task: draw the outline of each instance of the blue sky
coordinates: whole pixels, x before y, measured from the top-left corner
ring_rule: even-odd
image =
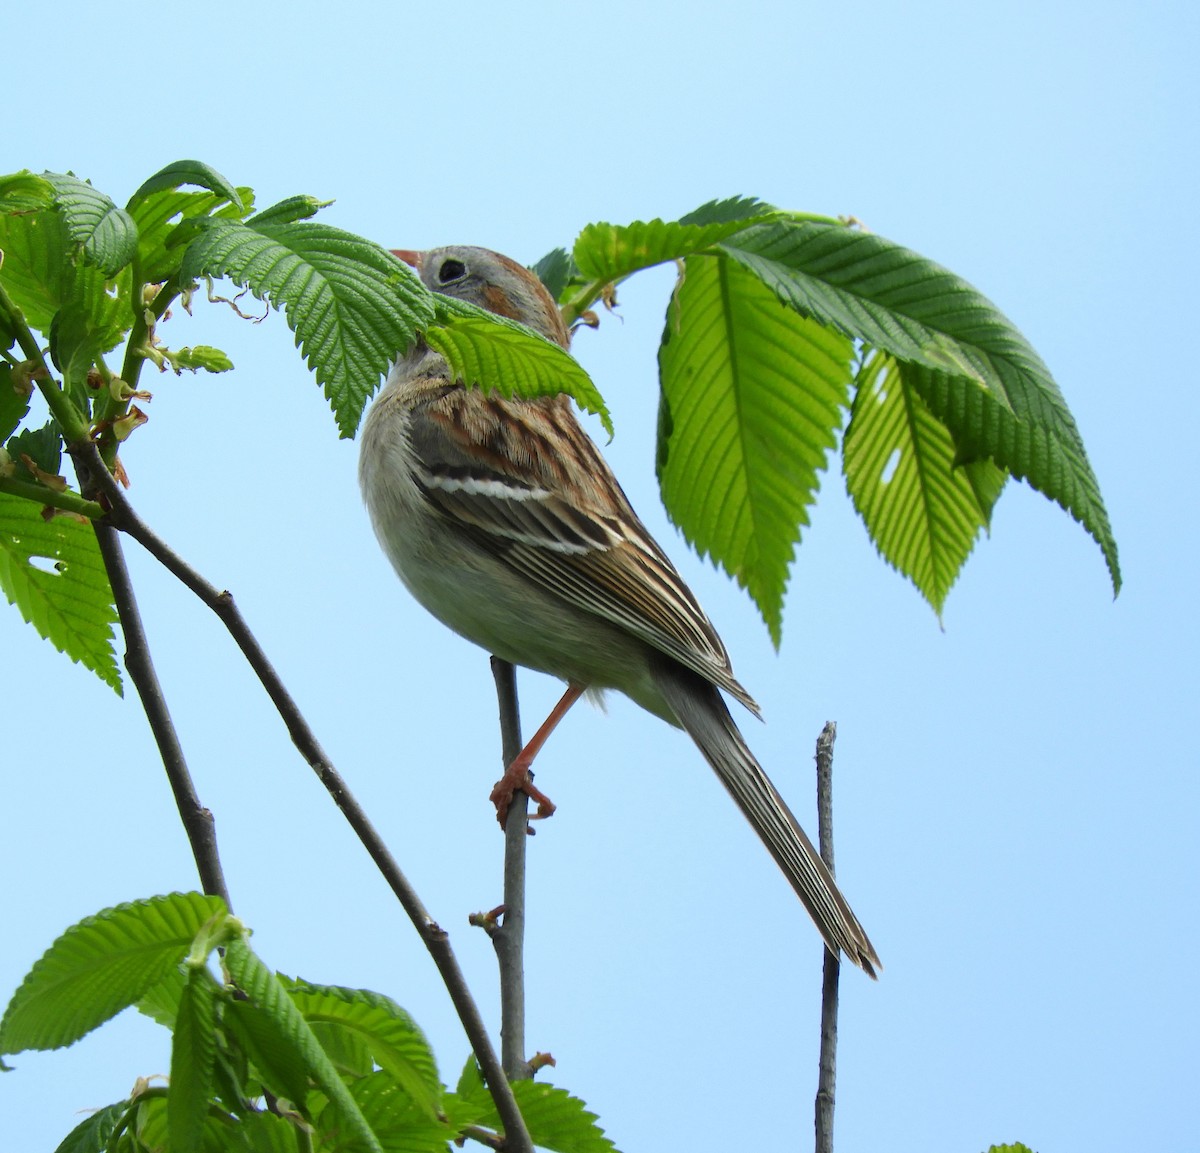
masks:
[[[1200,411],[1190,367],[1196,326],[1196,8],[1182,3],[829,4],[383,5],[351,1],[223,8],[158,5],[131,16],[73,2],[9,13],[4,38],[23,71],[8,86],[2,169],[75,170],[120,200],[167,161],[199,157],[269,202],[299,192],[337,200],[324,219],[395,247],[482,243],[530,263],[592,221],[673,218],[714,197],[745,193],[796,210],[848,215],[960,273],[1001,306],[1049,363],[1078,421],[1118,536],[1126,588],[1114,603],[1099,550],[1066,513],[1012,484],[938,622],[914,591],[878,560],[832,470],[797,553],[778,655],[748,602],[673,532],[654,490],[655,356],[671,275],[641,275],[622,290],[620,312],[574,346],[614,411],[618,434],[605,450],[633,502],[704,602],[769,723],[745,722],[749,742],[811,829],[812,746],[824,720],[839,722],[835,777],[839,876],[885,961],[880,983],[843,974],[837,1148],[973,1152],[1004,1140],[1048,1150],[1195,1148],[1197,856],[1195,431]],[[820,941],[786,885],[686,738],[616,699],[605,713],[580,706],[547,747],[537,778],[560,806],[530,846],[529,1046],[555,1054],[554,1080],[588,1101],[621,1149],[808,1147],[816,1069]],[[277,315],[256,328],[207,305],[171,322],[171,344],[216,343],[238,366],[230,376],[154,379],[150,422],[124,450],[135,506],[190,562],[235,596],[316,730],[451,938],[490,1020],[495,1022],[495,961],[466,915],[499,902],[502,842],[486,800],[499,760],[489,664],[410,601],[374,543],[356,488],[355,462]],[[215,620],[132,545],[128,553],[159,669],[203,800],[214,812],[234,902],[266,961],[287,973],[389,993],[423,1024],[451,1083],[468,1051],[430,961]],[[1,998],[68,923],[115,902],[197,885],[140,710],[52,651],[9,608],[0,611],[5,661]],[[0,1082],[0,1116],[10,1149],[48,1150],[80,1117],[168,1066],[166,1033],[128,1014],[64,1053],[20,1055]],[[527,673],[520,680],[527,729],[558,695],[555,683]]]

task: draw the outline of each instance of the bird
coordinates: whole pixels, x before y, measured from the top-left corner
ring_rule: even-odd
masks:
[[[727,693],[758,717],[760,708],[734,676],[727,650],[692,592],[635,512],[609,466],[579,421],[568,396],[512,397],[456,379],[444,357],[420,337],[395,361],[362,426],[359,481],[374,532],[399,577],[420,604],[451,629],[502,660],[556,676],[568,685],[555,710],[509,767],[492,794],[501,816],[513,789],[521,788],[547,816],[554,805],[531,784],[529,766],[550,732],[580,696],[615,689],[691,737],[783,871],[833,955],[843,954],[873,978],[881,965],[876,950],[812,843],[750,750],[721,695]],[[535,274],[519,262],[485,248],[455,244],[426,251],[392,250],[415,268],[426,288],[514,320],[567,350],[571,337],[554,300]]]

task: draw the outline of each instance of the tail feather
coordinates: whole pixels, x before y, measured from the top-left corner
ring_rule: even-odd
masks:
[[[881,962],[870,940],[810,840],[748,748],[717,688],[696,674],[665,658],[655,670],[657,686],[684,729],[693,739],[787,877],[831,951],[842,953],[873,977]]]

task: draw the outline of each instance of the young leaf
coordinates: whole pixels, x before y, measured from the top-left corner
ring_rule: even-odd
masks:
[[[290,981],[280,978],[305,1019],[313,1026],[317,1024],[360,1039],[373,1059],[408,1095],[417,1107],[431,1117],[435,1117],[439,1107],[442,1088],[432,1050],[416,1022],[399,1006],[386,996],[368,991]]]
[[[52,1049],[71,1044],[135,1001],[183,959],[199,929],[211,918],[226,911],[222,900],[197,893],[177,893],[109,908],[70,927],[35,964],[11,1000],[0,1023],[0,1053],[14,1053],[28,1049]]]
[[[503,396],[550,396],[566,392],[583,408],[598,415],[607,431],[612,434],[611,418],[600,394],[582,367],[563,349],[521,325],[487,313],[466,302],[443,296],[436,296],[437,321],[424,332],[429,346],[444,356],[457,380],[496,391]]]
[[[46,179],[27,170],[22,170],[16,173],[0,176],[0,214],[7,214],[33,212],[49,206],[54,196],[54,189]]]
[[[189,964],[176,1019],[172,1044],[167,1110],[171,1148],[178,1153],[198,1149],[201,1145],[213,1090],[216,1053],[216,1006],[217,986],[204,964]]]
[[[206,218],[184,254],[180,275],[185,279],[226,276],[277,307],[282,307],[303,353],[332,406],[342,437],[353,436],[367,401],[392,361],[434,317],[431,296],[398,259],[376,245],[337,229],[309,221],[292,219],[293,209],[278,206],[244,222]]]
[[[560,247],[552,250],[530,268],[535,273],[555,300],[560,300],[567,286],[578,273],[578,268],[566,250]]]
[[[153,191],[140,200],[130,200],[130,210],[139,231],[139,255],[141,279],[146,283],[160,283],[177,273],[186,248],[177,242],[180,233],[187,234],[187,230],[180,227],[187,222],[210,216],[238,220],[249,212],[253,202],[252,190],[243,188],[236,191],[238,199],[235,205],[218,192],[185,192],[169,189]]]
[[[113,646],[116,617],[113,596],[91,526],[61,515],[44,521],[38,506],[30,501],[0,493],[0,588],[25,619],[62,652],[89,669],[121,695],[121,678]]]
[[[777,646],[780,640],[783,597],[794,548],[818,487],[817,473],[825,464],[846,406],[851,348],[849,340],[781,305],[770,290],[737,263],[714,257],[687,257],[668,315],[659,357],[661,387],[658,472],[667,513],[701,555],[709,555],[751,593]]]
[[[234,366],[228,355],[221,350],[207,345],[198,345],[190,347],[184,347],[168,356],[174,368],[195,371],[201,369],[211,373],[220,373],[232,370]]]
[[[111,199],[88,183],[71,175],[46,173],[45,178],[54,190],[54,203],[61,214],[69,238],[86,263],[94,266],[109,279],[132,261],[137,249],[137,227],[128,212],[116,206]]]
[[[181,160],[169,164],[146,180],[132,196],[126,208],[131,212],[154,193],[166,190],[174,190],[186,185],[211,191],[221,201],[227,201],[239,210],[244,206],[238,190],[222,175],[210,166],[196,160]]]
[[[68,244],[62,220],[57,212],[46,211],[22,216],[0,216],[0,248],[5,254],[0,270],[0,280],[32,329],[49,334],[58,310],[65,304],[73,303],[85,314],[92,343],[100,352],[108,351],[119,342],[132,323],[129,305],[129,270],[122,271],[111,286],[102,273],[94,268],[73,263],[67,252]]]
[[[856,395],[843,443],[843,462],[848,492],[882,558],[911,580],[940,617],[945,599],[981,530],[987,527],[992,506],[1006,475],[989,461],[980,461],[975,472],[955,463],[955,444],[946,426],[936,419],[917,392],[905,382],[896,360],[876,349],[867,355],[858,374]]]
[[[88,1116],[73,1129],[56,1148],[55,1153],[104,1153],[109,1147],[109,1141],[131,1106],[131,1101],[125,1100],[100,1109]]]
[[[243,937],[228,944],[225,955],[225,963],[234,984],[273,1020],[283,1044],[301,1057],[310,1075],[322,1092],[337,1105],[345,1120],[347,1129],[375,1153],[383,1153],[382,1147],[332,1064],[321,1048],[306,1021],[280,981],[250,949]]]
[[[7,361],[0,360],[0,442],[4,441],[10,436],[27,414],[30,405],[29,394],[15,387],[13,383],[11,367]]]
[[[589,225],[582,230],[574,245],[573,256],[581,274],[588,279],[605,282],[617,281],[639,270],[696,253],[744,230],[751,221],[772,219],[777,214],[775,209],[758,201],[736,199],[722,202],[710,202],[678,222],[665,222],[659,219],[620,226],[602,222]]]

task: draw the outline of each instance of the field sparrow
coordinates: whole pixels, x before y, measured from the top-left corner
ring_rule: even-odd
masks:
[[[525,789],[546,815],[554,808],[529,782],[528,766],[551,729],[583,691],[614,688],[691,736],[792,884],[831,951],[842,951],[872,976],[880,959],[808,838],[748,748],[720,695],[723,689],[757,715],[758,707],[732,674],[728,653],[696,599],[636,515],[602,456],[578,422],[568,397],[508,400],[455,382],[444,358],[419,339],[396,363],[364,424],[359,470],[363,494],[376,534],[401,579],[420,603],[449,627],[502,659],[562,678],[569,686],[557,709],[509,769],[493,797],[502,808],[515,787]],[[427,287],[523,323],[566,349],[570,339],[556,305],[534,274],[510,259],[480,247],[452,246],[421,253],[397,253],[414,264]]]

